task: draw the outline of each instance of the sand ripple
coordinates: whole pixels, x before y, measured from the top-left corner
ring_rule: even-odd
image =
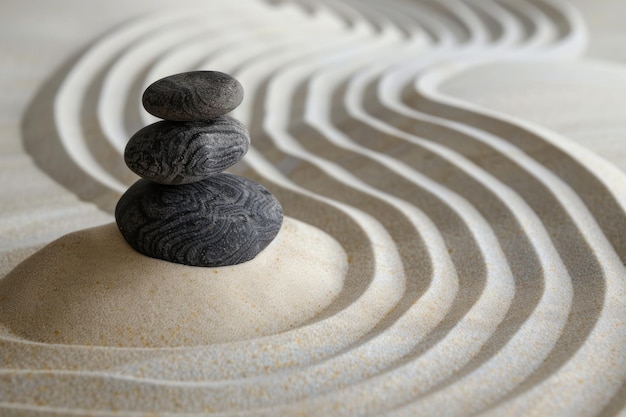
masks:
[[[215,69],[233,74],[245,86],[246,98],[233,115],[249,126],[253,146],[235,172],[258,180],[280,199],[287,215],[325,231],[341,245],[350,264],[335,300],[313,319],[286,331],[220,343],[172,348],[119,348],[31,342],[5,334],[0,340],[0,408],[4,413],[138,415],[146,412],[268,416],[287,415],[448,415],[601,415],[625,408],[626,351],[625,259],[626,177],[607,163],[547,129],[443,95],[438,87],[453,76],[497,59],[559,61],[577,57],[585,47],[585,29],[577,12],[561,1],[317,1],[267,2],[244,0],[236,2],[208,2],[206,9],[159,12],[133,21],[102,36],[44,87],[27,117],[49,122],[25,128],[25,145],[41,168],[76,194],[108,211],[135,177],[124,167],[121,153],[132,132],[155,119],[140,109],[140,92],[154,80],[171,73],[197,69]],[[37,147],[44,131],[49,144]]]

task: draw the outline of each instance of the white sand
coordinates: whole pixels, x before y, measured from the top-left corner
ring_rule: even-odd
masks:
[[[188,267],[143,256],[128,246],[114,224],[72,233],[53,242],[23,262],[0,282],[0,321],[24,338],[49,343],[87,345],[153,347],[200,345],[262,336],[287,330],[315,316],[335,299],[342,287],[347,265],[346,254],[336,241],[318,229],[287,217],[276,239],[253,260],[236,266],[213,268]]]
[[[7,41],[0,99],[0,276],[0,415],[52,416],[77,415],[364,416],[618,416],[626,411],[626,238],[626,174],[588,149],[624,168],[624,68],[589,63],[582,55],[588,42],[595,57],[624,59],[623,4],[592,1],[439,2],[437,11],[421,2],[308,2],[318,13],[305,13],[299,2],[179,0],[175,10],[160,10],[166,0],[21,2],[9,0],[0,16],[0,32]],[[277,195],[290,217],[278,240],[255,260],[235,268],[197,269],[147,259],[127,248],[112,225],[83,230],[112,221],[112,206],[134,179],[120,157],[125,143],[135,130],[153,120],[138,105],[142,87],[162,76],[199,67],[232,73],[244,86],[247,98],[233,114],[249,126],[253,148],[234,170],[261,182]],[[56,238],[77,229],[6,275],[19,262]],[[138,12],[142,18],[117,25]],[[583,16],[566,4],[582,5]],[[83,45],[85,52],[65,63]],[[492,62],[512,57],[520,61]]]

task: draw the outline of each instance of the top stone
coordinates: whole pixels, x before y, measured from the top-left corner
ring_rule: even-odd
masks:
[[[163,119],[173,121],[206,121],[225,114],[236,108],[241,102],[243,98],[243,88],[239,82],[228,74],[216,71],[194,71],[169,76],[156,81],[145,90],[142,99],[143,106],[150,114]]]

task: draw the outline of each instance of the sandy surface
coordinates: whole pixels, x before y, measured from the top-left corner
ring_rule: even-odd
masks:
[[[114,223],[69,234],[53,242],[26,260],[0,281],[0,321],[21,337],[30,340],[54,344],[149,347],[192,346],[264,336],[289,329],[316,316],[334,300],[341,290],[347,266],[346,255],[336,241],[322,231],[287,217],[278,237],[254,261],[230,267],[212,268],[189,267],[143,256],[129,247]]]
[[[618,416],[626,410],[626,234],[626,175],[624,171],[624,40],[622,2],[610,1],[420,2],[272,2],[249,0],[230,2],[181,0],[170,10],[164,0],[90,2],[3,2],[0,29],[5,45],[0,102],[0,264],[2,300],[0,319],[0,415],[127,415],[356,416],[371,415],[406,416]],[[110,223],[116,200],[135,179],[120,157],[126,141],[137,129],[154,120],[139,107],[142,88],[161,76],[192,69],[215,69],[233,74],[245,88],[245,100],[233,114],[249,127],[253,147],[233,172],[258,180],[279,198],[294,230],[284,229],[280,241],[247,265],[218,271],[209,281],[195,276],[209,273],[142,258],[124,248]],[[55,239],[75,230],[13,271],[21,261]],[[172,274],[182,278],[173,291]]]

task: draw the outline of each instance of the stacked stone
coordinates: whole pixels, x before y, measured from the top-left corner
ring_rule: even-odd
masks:
[[[282,224],[283,212],[280,204],[272,194],[258,183],[223,171],[238,162],[247,152],[250,141],[246,127],[236,119],[224,115],[239,105],[243,98],[243,89],[238,81],[226,74],[215,71],[197,71],[169,76],[157,81],[147,88],[142,99],[144,109],[163,120],[145,127],[132,136],[125,149],[124,158],[128,167],[142,178],[130,187],[120,198],[115,211],[117,225],[127,242],[136,250],[148,256],[186,265],[215,267],[239,264],[253,258],[275,238]]]

